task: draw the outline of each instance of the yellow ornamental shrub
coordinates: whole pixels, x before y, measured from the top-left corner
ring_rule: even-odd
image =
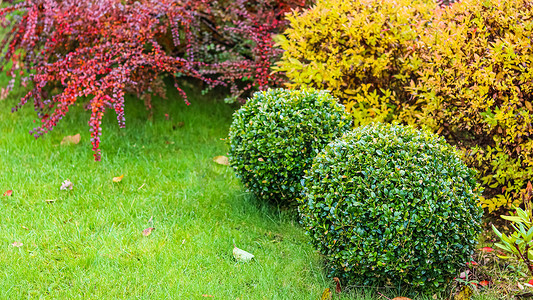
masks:
[[[277,38],[277,43],[284,51],[283,57],[276,67],[276,71],[285,73],[291,82],[288,86],[292,88],[312,87],[329,90],[344,103],[354,116],[355,125],[363,125],[373,121],[388,121],[401,120],[405,123],[414,123],[420,107],[404,87],[415,84],[416,73],[421,63],[417,53],[422,44],[420,35],[429,24],[436,5],[430,1],[410,0],[318,0],[315,6],[302,12],[295,11],[287,16],[291,27]]]
[[[533,0],[463,0],[445,9],[438,10],[428,34],[422,39],[427,46],[421,55],[424,62],[417,85],[412,91],[419,104],[426,108],[419,118],[419,125],[426,125],[444,136],[450,141],[465,149],[465,158],[468,164],[478,169],[485,188],[485,198],[482,203],[489,211],[519,203],[519,194],[533,176],[533,128],[532,124],[533,98]]]

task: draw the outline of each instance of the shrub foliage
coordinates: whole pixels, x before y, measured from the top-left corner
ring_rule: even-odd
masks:
[[[474,178],[474,172],[462,162],[456,150],[445,142],[443,138],[407,127],[380,124],[360,127],[329,144],[315,159],[310,170],[306,176],[299,208],[303,224],[317,249],[325,256],[332,275],[343,276],[346,280],[358,285],[384,286],[388,284],[412,286],[421,289],[441,289],[471,257],[480,231],[482,211],[479,205],[479,188]]]
[[[511,204],[520,205],[520,195],[533,175],[532,105],[533,97],[533,50],[531,46],[533,35],[533,1],[527,0],[493,1],[463,0],[436,14],[434,22],[424,39],[429,48],[423,52],[419,83],[414,91],[419,103],[423,104],[425,110],[419,122],[442,134],[448,140],[465,149],[465,158],[468,164],[478,169],[483,183],[486,187],[484,205],[490,210]]]
[[[311,89],[307,90],[291,90],[275,89],[256,93],[235,113],[229,135],[230,149],[229,153],[230,163],[245,186],[259,198],[283,205],[291,205],[296,203],[301,191],[301,180],[305,170],[309,168],[312,160],[324,146],[350,128],[350,118],[345,112],[343,107],[328,92]]]
[[[428,26],[435,4],[430,1],[416,0],[350,0],[346,1],[328,0],[319,0],[311,9],[300,12],[295,11],[287,16],[291,26],[278,39],[278,43],[284,51],[281,61],[277,65],[276,71],[284,72],[290,80],[289,87],[312,87],[330,90],[334,96],[340,99],[353,114],[355,125],[366,124],[372,121],[389,121],[396,119],[412,121],[416,103],[404,87],[416,79],[416,72],[421,62],[417,51],[421,46],[420,36]]]
[[[468,166],[476,168],[485,188],[483,204],[489,211],[519,203],[527,182],[533,175],[533,151],[531,115],[533,108],[531,97],[533,77],[531,70],[533,53],[530,46],[533,35],[533,2],[529,0],[492,1],[466,0],[447,5],[454,1],[441,1],[436,5],[432,1],[382,0],[354,0],[344,1],[322,0],[315,7],[303,12],[295,12],[289,15],[290,26],[278,40],[285,52],[277,68],[287,74],[292,87],[307,86],[329,89],[342,100],[353,114],[355,125],[363,125],[372,121],[398,122],[427,128],[444,136],[449,142],[462,149]]]
[[[165,94],[160,75],[165,74],[172,77],[185,76],[200,79],[212,87],[216,85],[231,85],[234,96],[239,96],[243,90],[264,89],[269,85],[276,85],[281,80],[268,72],[272,58],[276,56],[271,35],[283,26],[283,13],[294,7],[305,5],[304,1],[260,0],[252,4],[245,0],[229,1],[185,0],[143,0],[139,1],[107,0],[75,1],[71,0],[26,0],[0,10],[0,21],[10,29],[1,42],[3,51],[0,62],[12,79],[9,86],[2,91],[2,95],[11,90],[17,80],[25,86],[30,82],[33,88],[20,102],[16,109],[32,100],[42,124],[33,130],[36,138],[51,130],[79,98],[87,99],[91,117],[89,121],[95,158],[99,160],[99,137],[102,131],[101,119],[106,110],[115,109],[120,126],[124,126],[124,94],[130,91],[142,95],[150,108],[150,92]],[[186,96],[179,84],[174,84],[186,100]]]

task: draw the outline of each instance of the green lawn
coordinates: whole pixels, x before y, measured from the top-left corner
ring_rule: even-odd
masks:
[[[211,296],[220,299],[318,299],[326,287],[334,288],[332,280],[326,277],[321,258],[312,248],[297,221],[296,212],[283,210],[259,203],[243,189],[230,168],[213,162],[213,157],[226,154],[225,140],[235,107],[199,93],[189,92],[191,105],[187,107],[172,88],[168,100],[155,99],[152,121],[147,118],[148,114],[141,100],[130,97],[126,106],[126,129],[118,129],[114,112],[110,110],[103,121],[102,162],[94,162],[89,140],[88,113],[79,106],[72,109],[54,131],[36,140],[27,132],[38,124],[31,104],[13,115],[9,110],[17,101],[17,94],[0,103],[0,195],[7,190],[14,190],[11,197],[0,196],[1,221],[0,226],[0,299],[40,298],[85,299],[207,299]],[[237,263],[232,256],[233,239],[238,247],[254,254],[256,259],[249,263]],[[368,290],[341,294],[343,299],[376,299],[381,296]],[[78,145],[60,145],[63,136],[79,134],[83,137]],[[60,186],[66,178],[74,183],[72,191],[61,191]],[[156,227],[150,236],[143,236],[142,231],[149,227]],[[402,293],[389,289],[386,294],[391,298]],[[114,183],[111,178],[124,174],[122,182]],[[14,242],[24,243],[21,247],[12,246]]]
[[[94,162],[89,141],[88,113],[80,107],[73,109],[54,131],[37,141],[27,132],[35,126],[31,103],[19,113],[11,114],[10,109],[16,99],[0,102],[0,191],[13,190],[13,197],[0,197],[2,216],[0,241],[3,249],[0,253],[0,297],[13,299],[45,297],[56,298],[175,298],[202,298],[203,294],[222,299],[315,299],[328,284],[321,270],[321,259],[312,249],[292,213],[261,205],[245,192],[229,167],[215,164],[212,157],[226,154],[225,140],[234,108],[218,101],[191,96],[191,104],[188,108],[175,92],[169,92],[169,100],[156,100],[153,121],[147,121],[147,113],[141,101],[131,98],[126,105],[127,129],[119,129],[113,112],[109,111],[103,123],[102,162]],[[233,238],[239,247],[253,253],[257,259],[248,264],[236,263],[232,256]],[[59,146],[62,137],[81,133],[82,139],[79,145]],[[74,183],[73,191],[60,191],[61,184],[66,178]],[[142,230],[151,226],[150,217],[156,230],[148,237],[142,235]],[[126,175],[121,183],[112,183],[112,177]],[[25,244],[19,248],[10,245],[17,241]]]

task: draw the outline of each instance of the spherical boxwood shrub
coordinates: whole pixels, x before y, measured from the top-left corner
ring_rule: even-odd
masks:
[[[302,222],[316,247],[326,258],[331,274],[354,284],[383,286],[388,284],[410,286],[423,290],[440,290],[471,258],[480,229],[482,210],[478,203],[480,195],[479,187],[474,178],[474,171],[465,166],[454,149],[438,136],[406,127],[379,124],[360,127],[329,144],[315,159],[304,180],[303,197],[299,200]]]
[[[351,122],[342,105],[326,91],[310,90],[294,90],[274,89],[255,93],[252,98],[235,113],[229,136],[230,147],[229,156],[231,166],[247,188],[259,198],[275,203],[289,206],[296,203],[296,198],[301,194],[301,180],[305,170],[309,168],[312,160],[330,141],[349,129]]]

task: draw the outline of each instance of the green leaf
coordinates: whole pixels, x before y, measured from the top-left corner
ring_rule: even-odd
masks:
[[[509,216],[501,215],[501,219],[502,217],[503,219],[518,223],[521,223],[525,221],[521,218],[517,216]]]

